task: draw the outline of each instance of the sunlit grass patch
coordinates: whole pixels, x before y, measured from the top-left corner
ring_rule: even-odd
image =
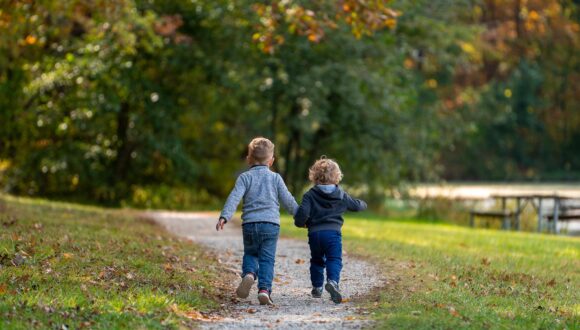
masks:
[[[371,303],[365,305],[373,310],[380,327],[409,328],[574,328],[579,326],[580,276],[580,240],[576,238],[537,234],[475,229],[443,224],[431,224],[412,221],[395,221],[374,216],[370,218],[347,215],[343,232],[344,248],[351,254],[357,254],[377,263],[389,282]],[[290,217],[284,217],[281,231],[286,235],[306,238],[306,230],[294,228]]]
[[[185,310],[208,311],[216,308],[219,295],[215,280],[220,277],[211,256],[202,253],[198,247],[190,243],[173,237],[146,219],[136,219],[134,215],[126,211],[108,210],[71,204],[15,198],[4,196],[0,198],[3,208],[0,219],[0,328],[60,328],[64,325],[69,328],[172,328],[193,326],[191,319],[177,314],[171,307],[176,304]]]

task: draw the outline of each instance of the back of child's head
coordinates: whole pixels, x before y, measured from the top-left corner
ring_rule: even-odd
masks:
[[[337,162],[324,156],[323,156],[318,160],[309,168],[309,179],[312,183],[317,184],[337,184],[343,179],[343,175]]]
[[[268,139],[263,137],[256,137],[249,143],[248,148],[248,161],[252,164],[266,164],[273,158],[275,145]]]

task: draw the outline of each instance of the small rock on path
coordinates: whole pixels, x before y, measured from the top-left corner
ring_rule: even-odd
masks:
[[[278,240],[272,298],[275,306],[260,306],[257,300],[257,287],[253,287],[250,297],[229,306],[230,313],[219,319],[201,323],[200,327],[204,329],[246,329],[250,328],[303,329],[358,329],[372,326],[372,321],[356,313],[357,309],[351,301],[337,305],[332,302],[328,293],[324,292],[322,300],[310,297],[309,258],[310,254],[307,241],[281,238]],[[226,224],[224,231],[215,232],[216,213],[150,212],[149,216],[173,233],[191,240],[219,252],[221,262],[229,269],[240,272],[243,249],[241,229],[237,221]],[[368,262],[345,255],[343,259],[343,269],[341,275],[341,288],[346,299],[358,295],[364,295],[374,288],[384,285],[384,281],[379,270]],[[239,280],[237,279],[231,285],[232,297]]]

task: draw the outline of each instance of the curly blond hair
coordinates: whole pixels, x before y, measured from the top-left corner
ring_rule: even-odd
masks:
[[[323,156],[318,160],[309,168],[309,179],[312,183],[317,184],[337,184],[343,179],[343,175],[337,162],[324,156]]]
[[[256,137],[249,143],[248,148],[248,160],[252,163],[265,164],[273,158],[274,154],[275,145],[268,139],[263,137]]]

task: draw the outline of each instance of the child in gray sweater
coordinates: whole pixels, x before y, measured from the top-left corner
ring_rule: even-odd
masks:
[[[280,225],[280,202],[292,216],[296,213],[298,206],[294,198],[290,193],[280,175],[270,170],[274,160],[274,144],[266,138],[258,137],[250,142],[246,159],[251,168],[240,175],[237,179],[234,187],[225,203],[216,227],[218,231],[231,219],[239,203],[243,198],[242,219],[242,226],[244,249],[244,254],[242,264],[242,279],[236,291],[238,298],[247,298],[254,282],[258,279],[258,299],[261,305],[272,305],[271,295],[276,248]]]

